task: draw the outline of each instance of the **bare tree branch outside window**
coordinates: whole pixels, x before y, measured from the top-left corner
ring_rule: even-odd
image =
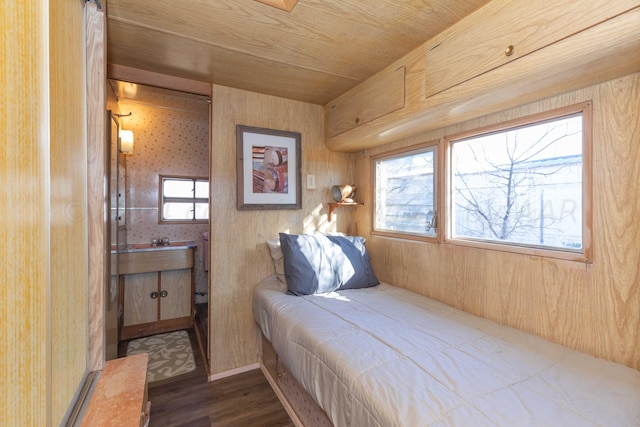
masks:
[[[577,115],[553,121],[475,137],[454,142],[452,146],[454,232],[454,236],[520,244],[547,246],[575,249],[581,249],[582,161],[582,115]]]

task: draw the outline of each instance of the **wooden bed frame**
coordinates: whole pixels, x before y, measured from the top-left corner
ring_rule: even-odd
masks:
[[[262,338],[262,347],[260,367],[262,371],[296,427],[332,427],[333,425],[325,413],[312,398],[287,369],[281,361],[271,344],[263,335]]]

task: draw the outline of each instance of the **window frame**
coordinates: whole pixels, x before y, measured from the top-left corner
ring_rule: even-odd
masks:
[[[195,190],[195,183],[204,181],[210,184],[209,178],[207,177],[186,176],[170,175],[159,175],[159,195],[158,199],[159,203],[158,218],[159,224],[205,224],[209,223],[209,218],[205,219],[195,219],[195,205],[199,203],[207,203],[209,206],[210,198],[210,187],[206,198],[196,198],[194,193],[193,197],[189,198],[184,197],[164,197],[164,180],[181,180],[192,181]],[[186,203],[193,203],[193,213],[194,217],[192,220],[184,219],[167,219],[163,218],[164,205],[171,202]]]
[[[441,162],[440,157],[440,140],[434,140],[427,142],[378,154],[371,157],[372,207],[371,235],[427,242],[439,242],[441,234],[440,220],[441,204],[440,167]],[[391,159],[410,155],[433,150],[434,156],[434,197],[435,219],[435,234],[432,236],[423,234],[393,230],[376,229],[376,222],[377,179],[376,164],[379,160]]]
[[[445,215],[441,224],[444,231],[444,242],[449,244],[537,256],[589,263],[593,263],[592,240],[592,131],[593,126],[592,117],[592,102],[587,102],[568,106],[532,115],[447,136],[443,139],[445,163],[444,201]],[[453,191],[452,146],[458,141],[493,133],[503,132],[511,129],[553,121],[566,117],[582,114],[582,245],[581,251],[506,242],[497,242],[465,237],[453,237]]]

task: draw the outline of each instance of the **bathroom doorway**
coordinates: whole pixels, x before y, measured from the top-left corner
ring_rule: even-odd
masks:
[[[201,211],[195,219],[167,217],[167,209],[179,207],[182,203],[168,203],[162,179],[169,176],[187,180],[210,181],[209,141],[210,101],[209,96],[115,79],[108,79],[109,95],[117,105],[119,130],[132,131],[133,143],[124,155],[126,164],[124,181],[119,190],[119,195],[126,203],[121,216],[118,245],[148,244],[154,239],[167,239],[172,242],[193,241],[197,246],[194,254],[193,271],[193,307],[192,314],[202,353],[208,361],[208,334],[209,280],[205,261],[206,257],[204,234],[209,232],[207,195],[207,216],[203,219]],[[118,195],[112,194],[111,200],[118,206]],[[111,175],[118,173],[117,168]]]

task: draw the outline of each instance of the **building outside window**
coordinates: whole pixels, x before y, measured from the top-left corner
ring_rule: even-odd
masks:
[[[174,223],[178,222],[183,223],[207,223],[209,216],[209,181],[205,178],[165,176],[160,176],[160,222],[165,223],[169,222]]]
[[[439,141],[373,156],[374,185],[373,234],[394,237],[463,245],[591,262],[591,103],[588,102],[446,137]],[[438,156],[438,147],[444,155]],[[439,175],[439,169],[447,172]]]
[[[435,145],[432,145],[385,155],[374,159],[375,181],[376,194],[374,231],[394,234],[398,233],[403,234],[427,237],[436,237],[436,168],[437,150]]]

